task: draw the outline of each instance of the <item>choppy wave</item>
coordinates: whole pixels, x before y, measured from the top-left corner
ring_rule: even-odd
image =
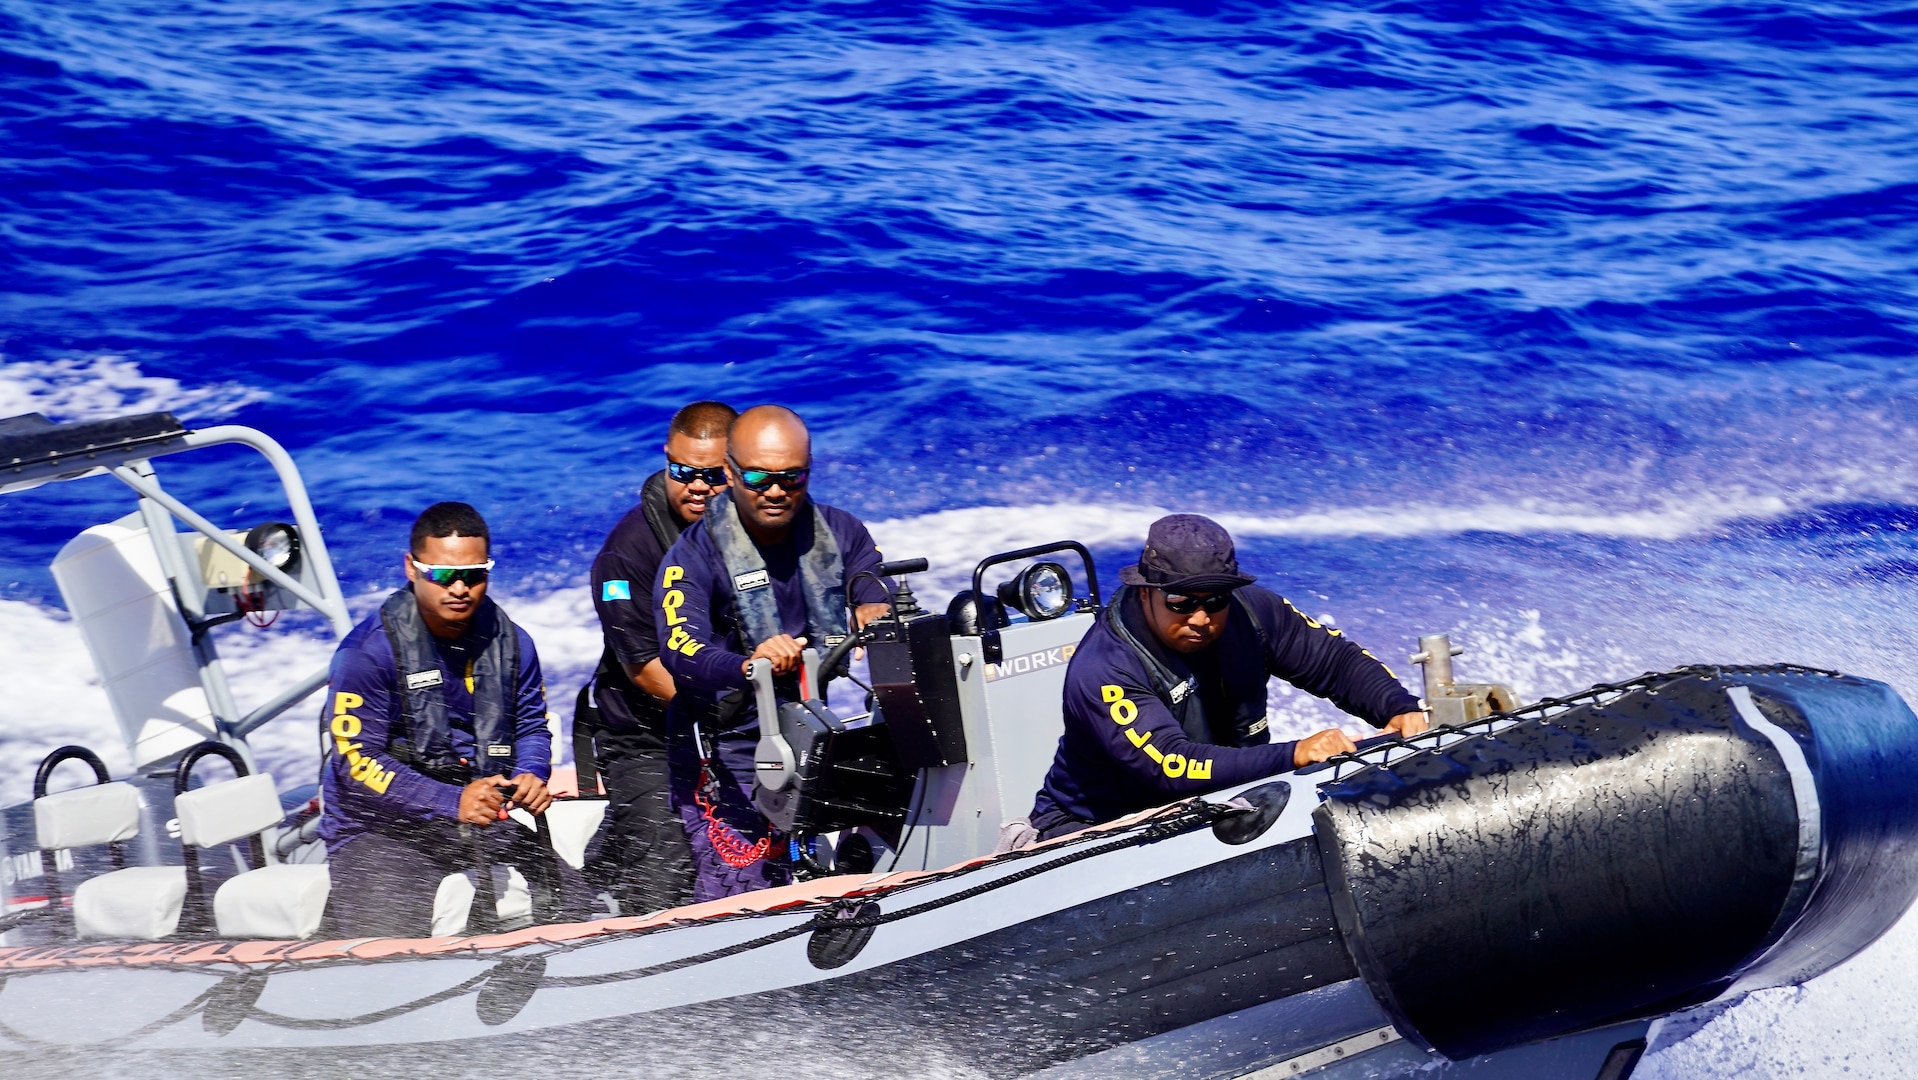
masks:
[[[203,422],[222,419],[267,399],[268,392],[236,383],[188,386],[179,379],[146,374],[137,363],[123,356],[97,356],[89,359],[9,360],[0,355],[0,418],[36,412],[60,422],[93,419],[157,411],[173,411],[185,420]]]

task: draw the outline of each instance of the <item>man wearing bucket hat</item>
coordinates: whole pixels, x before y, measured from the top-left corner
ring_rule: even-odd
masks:
[[[1152,523],[1139,562],[1120,571],[1123,585],[1071,657],[1064,690],[1065,729],[1029,822],[1043,839],[1159,805],[1310,764],[1356,748],[1339,729],[1327,729],[1296,741],[1271,743],[1266,711],[1268,677],[1277,676],[1379,727],[1406,737],[1428,725],[1417,701],[1382,663],[1339,631],[1312,620],[1239,569],[1232,539],[1220,525],[1199,515],[1174,514]]]

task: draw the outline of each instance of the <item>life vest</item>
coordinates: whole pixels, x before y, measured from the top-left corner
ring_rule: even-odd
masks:
[[[729,492],[721,491],[711,496],[703,520],[733,585],[735,623],[742,638],[743,651],[751,652],[757,645],[783,633],[772,582],[763,557],[743,525]],[[795,521],[792,539],[800,548],[798,564],[806,605],[807,636],[812,645],[828,647],[843,639],[848,631],[843,560],[835,536],[817,505],[808,500],[809,513]]]
[[[513,721],[519,670],[518,634],[502,609],[490,599],[482,599],[467,635],[481,644],[470,669],[476,760],[465,762],[453,749],[444,693],[441,659],[410,585],[393,593],[381,606],[381,621],[392,647],[397,677],[396,694],[400,707],[400,734],[390,741],[389,752],[412,767],[441,782],[463,784],[487,775],[509,775],[515,760]]]
[[[685,527],[673,510],[667,496],[666,485],[666,470],[660,470],[648,478],[641,490],[641,505],[644,518],[664,552],[670,549]]]
[[[1138,587],[1126,585],[1117,590],[1102,615],[1107,628],[1142,658],[1153,692],[1179,721],[1187,737],[1199,742],[1225,746],[1243,746],[1266,727],[1267,631],[1235,592],[1232,596],[1232,616],[1219,640],[1208,648],[1215,656],[1226,699],[1235,705],[1230,717],[1207,717],[1196,675],[1180,676],[1167,664],[1158,649],[1148,647],[1126,624],[1123,613],[1128,604],[1142,604]]]

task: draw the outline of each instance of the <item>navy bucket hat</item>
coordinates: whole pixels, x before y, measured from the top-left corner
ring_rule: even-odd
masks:
[[[1233,540],[1224,528],[1208,518],[1193,514],[1172,514],[1153,522],[1138,563],[1120,570],[1120,578],[1125,584],[1182,593],[1212,593],[1232,590],[1254,582],[1256,577],[1239,572]]]

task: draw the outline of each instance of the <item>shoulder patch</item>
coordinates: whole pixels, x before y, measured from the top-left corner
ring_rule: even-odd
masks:
[[[632,600],[629,580],[607,580],[603,584],[601,594],[602,601]]]

